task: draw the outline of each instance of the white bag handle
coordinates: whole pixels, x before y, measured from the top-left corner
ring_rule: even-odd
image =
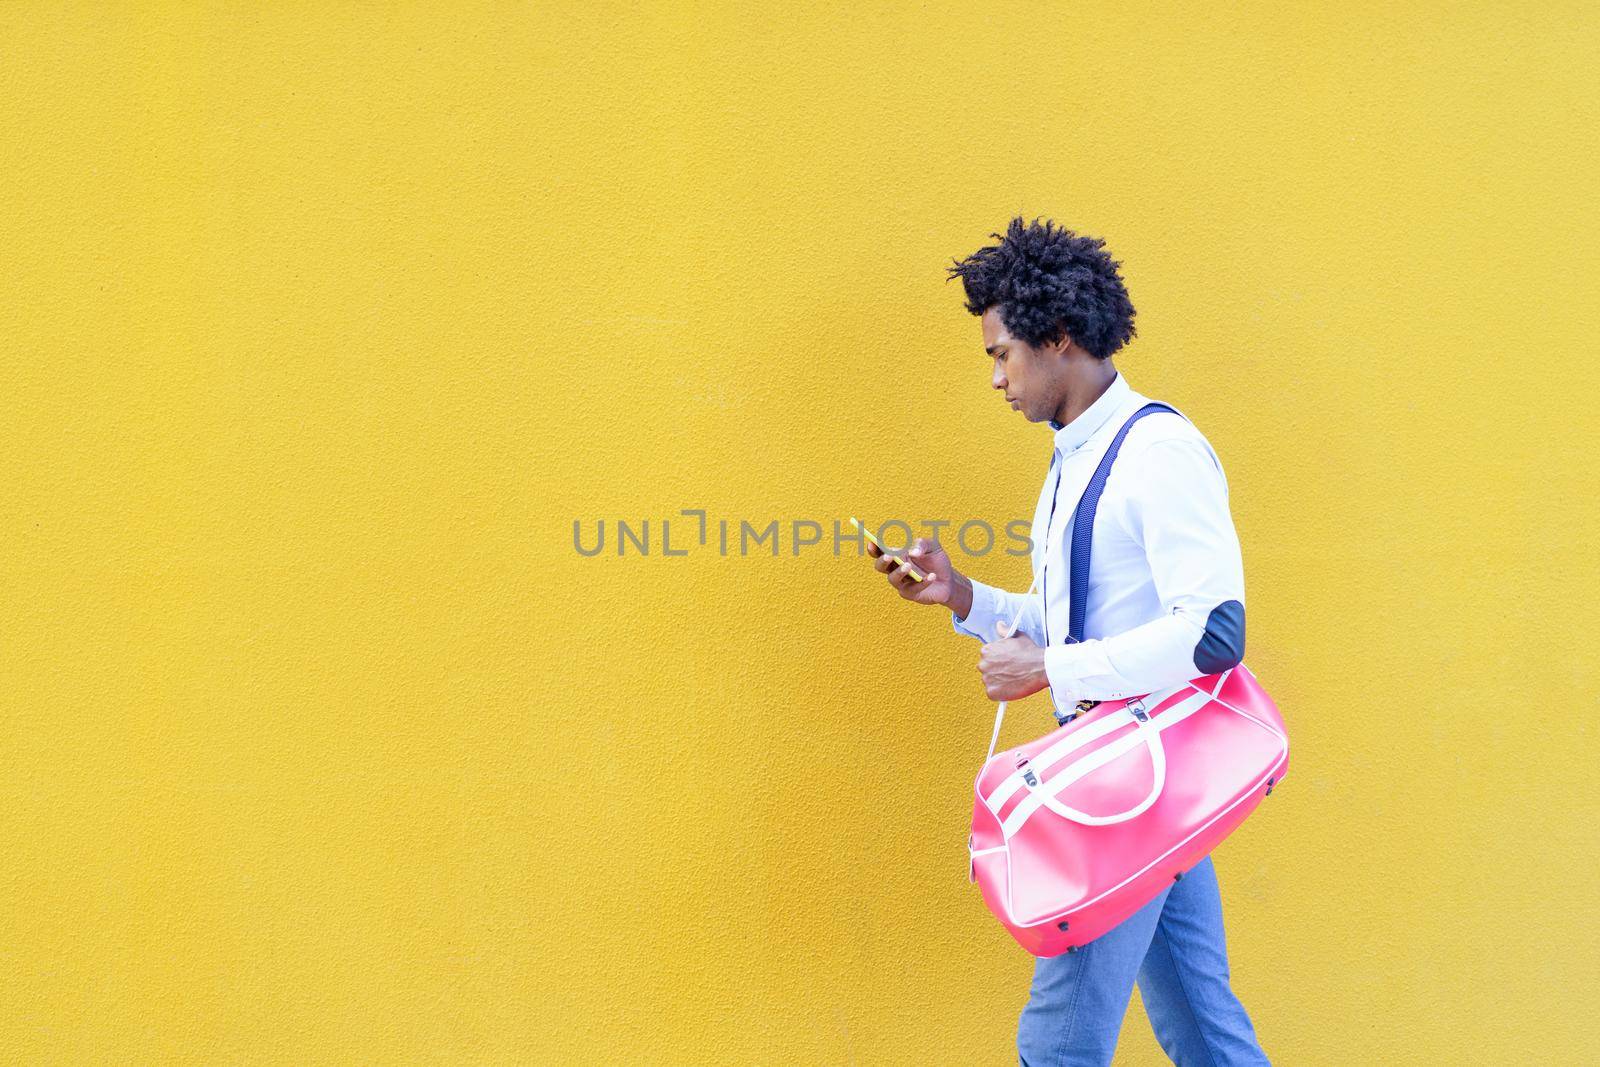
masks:
[[[1030,787],[1039,797],[1044,806],[1071,821],[1090,826],[1112,825],[1133,819],[1148,809],[1159,797],[1163,789],[1166,769],[1166,759],[1159,728],[1149,720],[1136,718],[1135,722],[1144,735],[1145,745],[1149,750],[1153,767],[1153,782],[1149,794],[1139,803],[1126,811],[1113,815],[1095,816],[1067,806],[1053,794],[1045,791],[1047,783],[1041,782],[1038,787]]]

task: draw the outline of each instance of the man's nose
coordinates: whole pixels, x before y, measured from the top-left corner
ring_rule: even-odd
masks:
[[[997,362],[992,375],[992,387],[998,390],[1003,390],[1007,387],[1008,383],[1002,369]]]

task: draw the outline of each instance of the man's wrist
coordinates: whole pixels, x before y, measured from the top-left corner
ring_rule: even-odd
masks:
[[[951,578],[951,589],[946,601],[946,606],[950,608],[957,618],[964,622],[971,611],[973,600],[973,590],[971,581],[964,575],[952,569]]]
[[[1050,685],[1046,664],[1045,649],[1038,646],[1032,654],[1035,662],[1033,680],[1037,685],[1031,692],[1039,692],[1048,689]]]

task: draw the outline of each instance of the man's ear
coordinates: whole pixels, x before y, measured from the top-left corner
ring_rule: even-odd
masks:
[[[1046,348],[1052,355],[1059,355],[1065,353],[1073,344],[1073,340],[1069,333],[1063,328],[1060,333],[1058,338],[1047,345]]]

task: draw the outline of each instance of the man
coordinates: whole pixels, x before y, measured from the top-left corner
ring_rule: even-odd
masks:
[[[1013,700],[1048,688],[1059,718],[1073,713],[1078,702],[1141,695],[1240,663],[1244,645],[1243,572],[1224,471],[1205,437],[1178,413],[1159,411],[1134,423],[1121,447],[1096,513],[1082,642],[1068,643],[1071,519],[1089,479],[1124,420],[1151,399],[1134,391],[1112,363],[1112,356],[1134,335],[1134,309],[1104,241],[1016,218],[998,245],[987,246],[949,269],[964,282],[967,310],[980,317],[985,351],[992,360],[992,386],[1030,422],[1049,422],[1054,449],[1032,526],[1034,572],[1049,553],[1042,591],[1027,600],[959,574],[937,542],[919,538],[906,555],[931,578],[920,584],[875,549],[876,566],[906,600],[950,607],[955,630],[983,640],[977,665],[990,700]],[[1029,999],[1020,1016],[1017,1043],[1023,1067],[1110,1063],[1135,979],[1158,1041],[1174,1063],[1220,1066],[1267,1063],[1246,1012],[1230,988],[1220,895],[1209,856],[1128,920],[1073,952],[1036,961]],[[1001,637],[1021,610],[1017,635]]]

